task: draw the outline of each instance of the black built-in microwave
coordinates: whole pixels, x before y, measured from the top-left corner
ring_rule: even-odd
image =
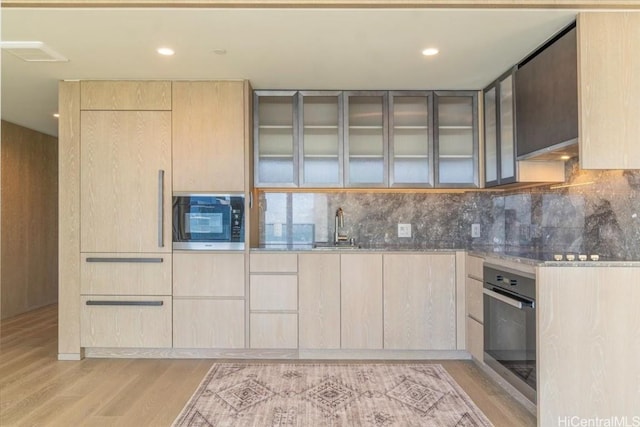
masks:
[[[175,194],[173,198],[173,249],[184,250],[244,250],[245,246],[244,218],[245,198],[243,194]]]

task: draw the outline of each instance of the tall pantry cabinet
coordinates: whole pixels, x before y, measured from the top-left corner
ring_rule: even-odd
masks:
[[[248,160],[246,139],[249,113],[245,108],[249,105],[250,87],[247,81],[173,81],[173,184],[175,193],[239,193],[247,196],[249,178],[246,172],[251,169],[244,163]],[[246,260],[244,251],[175,251],[173,258],[173,347],[183,349],[240,349],[245,347],[245,330]],[[246,222],[245,235],[249,234]]]
[[[245,265],[244,252],[229,254],[209,254],[187,259],[188,253],[172,253],[172,193],[176,191],[195,192],[235,192],[248,195],[249,165],[245,155],[248,142],[248,82],[94,81],[66,81],[60,83],[59,98],[59,172],[59,359],[82,359],[84,350],[116,352],[120,349],[167,349],[176,346],[175,329],[189,334],[178,333],[178,347],[244,347],[244,326],[232,337],[221,331],[204,335],[193,327],[209,322],[198,315],[205,306],[215,305],[219,312],[234,313],[233,319],[218,318],[218,322],[244,323]],[[206,258],[208,269],[199,269],[198,281],[188,277],[176,278],[176,271]],[[232,267],[233,286],[221,290],[207,274],[217,277]],[[191,323],[175,314],[175,298],[193,314]]]
[[[161,348],[171,347],[172,304],[171,297],[171,82],[130,82],[84,81],[79,83],[79,221],[80,253],[73,256],[79,257],[79,289],[80,347],[122,347]]]

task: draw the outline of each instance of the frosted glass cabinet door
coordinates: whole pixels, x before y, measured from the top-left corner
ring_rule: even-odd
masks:
[[[390,118],[389,153],[390,187],[428,187],[433,185],[432,126],[432,106],[430,92],[389,92],[389,114]]]
[[[309,91],[301,91],[299,95],[300,138],[300,187],[341,187],[343,183],[342,117],[343,113],[342,97],[341,92]]]
[[[255,181],[257,186],[264,186],[293,187],[298,185],[297,126],[297,99],[295,91],[254,91],[254,143]]]
[[[477,161],[478,157],[477,112],[477,93],[469,91],[458,91],[452,92],[438,91],[434,95],[436,158],[436,185],[440,187],[478,187],[478,172]]]
[[[488,186],[496,185],[498,182],[498,153],[497,116],[496,93],[495,85],[484,90],[484,121],[485,143],[485,185]]]
[[[485,159],[485,187],[492,187],[516,182],[515,144],[514,95],[514,71],[510,70],[488,86],[484,91]]]
[[[362,92],[344,92],[344,99],[345,147],[346,167],[345,178],[346,186],[353,187],[386,187],[388,180],[387,109],[387,92],[381,91],[364,91]]]
[[[501,183],[515,182],[515,153],[514,104],[514,87],[513,74],[511,73],[502,79],[499,83],[499,113],[500,135],[500,177]]]

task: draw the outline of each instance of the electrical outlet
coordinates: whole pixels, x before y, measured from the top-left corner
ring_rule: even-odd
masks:
[[[398,226],[398,237],[405,238],[410,238],[411,236],[411,224],[403,224],[399,223]]]
[[[481,236],[481,232],[480,225],[479,223],[475,223],[471,225],[471,237],[474,238],[478,238]]]

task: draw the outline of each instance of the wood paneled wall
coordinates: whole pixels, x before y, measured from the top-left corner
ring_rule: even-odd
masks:
[[[7,318],[57,301],[58,293],[58,251],[57,247],[58,219],[57,209],[58,205],[58,139],[2,120],[1,127],[1,184],[1,241],[0,272],[1,303],[0,318]]]

